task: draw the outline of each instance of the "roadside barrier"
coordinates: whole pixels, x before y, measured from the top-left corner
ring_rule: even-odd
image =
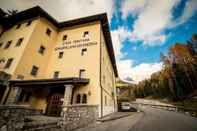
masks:
[[[180,106],[176,106],[162,105],[147,104],[142,103],[138,103],[132,102],[131,105],[136,108],[139,109],[139,107],[148,106],[153,108],[164,109],[170,111],[179,112],[195,117],[197,117],[197,109],[187,108]]]

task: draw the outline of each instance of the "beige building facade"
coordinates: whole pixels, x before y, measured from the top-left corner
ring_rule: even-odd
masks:
[[[2,95],[0,100],[1,104],[17,104],[29,106],[33,108],[41,110],[44,114],[53,115],[60,115],[63,106],[70,105],[93,105],[98,106],[99,117],[115,112],[117,109],[115,79],[118,76],[115,61],[109,28],[106,14],[101,14],[84,18],[59,23],[39,7],[35,7],[4,18],[0,28],[1,33],[0,40],[0,69],[1,75],[4,74],[11,75],[8,86],[2,86],[0,90]]]

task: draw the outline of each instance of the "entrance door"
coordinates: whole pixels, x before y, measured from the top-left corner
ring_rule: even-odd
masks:
[[[54,94],[50,96],[49,95],[48,102],[47,111],[47,115],[54,116],[60,116],[61,110],[62,112],[62,107],[63,101],[60,100],[64,98],[63,94],[55,93],[57,94]]]

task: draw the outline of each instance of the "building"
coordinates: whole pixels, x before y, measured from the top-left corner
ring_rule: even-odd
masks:
[[[62,110],[62,106],[73,105],[93,105],[97,106],[99,118],[103,116],[116,111],[117,106],[116,101],[115,77],[118,77],[113,49],[109,28],[108,22],[106,13],[59,23],[44,10],[37,6],[15,14],[8,16],[1,17],[2,20],[0,24],[1,31],[0,42],[0,73],[10,75],[9,86],[5,86],[0,88],[3,95],[1,98],[1,104],[17,104],[29,106],[36,109],[42,110],[44,114],[51,115],[59,115]]]
[[[135,100],[134,87],[135,85],[121,80],[117,78],[116,81],[116,89],[117,95],[116,93],[117,97],[117,101],[118,109],[121,110],[121,103],[124,102],[130,102],[134,100]]]

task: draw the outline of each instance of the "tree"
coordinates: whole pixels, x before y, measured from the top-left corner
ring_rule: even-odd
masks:
[[[179,101],[184,99],[197,88],[197,38],[197,34],[194,34],[190,40],[185,44],[177,43],[170,47],[168,52],[165,56],[162,52],[160,55],[160,59],[163,64],[163,68],[162,70],[151,75],[151,78],[146,80],[141,81],[137,86],[137,90],[134,92],[138,95],[135,96],[138,96],[143,97],[152,96],[156,98],[168,98],[172,100]]]

